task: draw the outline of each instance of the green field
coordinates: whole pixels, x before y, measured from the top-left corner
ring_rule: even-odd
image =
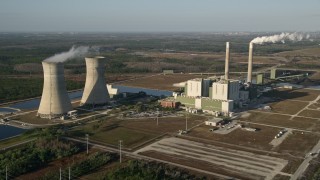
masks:
[[[123,140],[123,146],[126,148],[132,148],[144,142],[156,137],[157,135],[158,134],[153,134],[141,132],[129,129],[122,127],[118,127],[113,129],[102,131],[104,130],[100,130],[96,131],[90,133],[90,140],[98,142],[103,144],[116,146],[119,144],[119,140]],[[82,131],[83,130],[74,130],[71,134],[71,135],[79,137],[84,137],[85,135],[86,130]]]

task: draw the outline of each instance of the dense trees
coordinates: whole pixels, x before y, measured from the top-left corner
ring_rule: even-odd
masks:
[[[100,167],[113,161],[117,158],[116,154],[110,153],[104,153],[98,152],[96,153],[91,155],[87,158],[70,166],[71,175],[72,179],[79,177],[95,170]],[[59,179],[59,173],[57,172],[50,172],[41,177],[39,177],[39,179],[46,180]],[[69,167],[66,167],[62,169],[62,176],[64,177],[68,177],[69,173]]]
[[[59,126],[42,129],[33,130],[26,133],[33,133],[37,135],[38,139],[32,142],[30,142],[22,146],[9,150],[0,153],[0,177],[5,177],[5,170],[7,166],[11,177],[16,177],[20,175],[37,169],[45,165],[49,162],[56,159],[64,157],[69,156],[78,152],[83,148],[81,145],[66,141],[58,138],[63,134],[63,129]]]
[[[1,103],[14,100],[22,99],[34,97],[41,96],[42,92],[43,84],[43,79],[39,78],[1,78],[0,76],[0,103]],[[67,84],[67,88],[68,90],[79,89],[83,87],[83,82],[69,81],[68,79],[66,83]]]

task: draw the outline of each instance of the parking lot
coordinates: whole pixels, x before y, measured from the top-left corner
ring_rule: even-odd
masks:
[[[174,112],[166,111],[159,112],[155,111],[135,112],[137,111],[130,111],[123,114],[124,117],[129,118],[143,118],[143,117],[147,118],[154,117],[154,118],[159,117],[171,117],[182,116]]]
[[[161,154],[160,158],[168,156],[180,157],[189,161],[193,162],[195,167],[201,169],[211,167],[212,172],[216,168],[221,168],[225,170],[228,175],[232,174],[238,177],[243,177],[251,179],[271,179],[278,174],[285,175],[289,175],[280,171],[288,164],[287,160],[286,160],[269,156],[260,155],[248,152],[226,148],[216,146],[192,141],[178,138],[172,138],[174,137],[161,140],[143,148],[134,153],[138,153],[143,154],[147,152],[152,152],[152,154],[149,153],[148,156],[153,156],[157,157],[157,153]]]

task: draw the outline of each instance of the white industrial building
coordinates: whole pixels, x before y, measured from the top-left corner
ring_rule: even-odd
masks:
[[[229,79],[229,68],[230,50],[229,52],[230,45],[228,41],[226,44],[226,58],[225,73],[224,77],[213,77],[204,79],[200,78],[192,79],[182,83],[173,84],[177,87],[184,87],[184,93],[180,95],[174,94],[174,99],[180,102],[187,107],[201,109],[205,112],[210,112],[212,113],[221,112],[225,114],[234,111],[235,104],[241,106],[241,103],[248,101],[249,97],[249,91],[245,90],[241,90],[240,81],[236,80]]]
[[[200,96],[208,97],[209,95],[209,88],[211,82],[213,82],[209,79],[195,78],[197,79],[192,79],[187,81],[186,86],[186,88],[187,96],[192,97],[202,97]]]
[[[235,80],[221,80],[217,82],[214,82],[212,85],[212,99],[225,100],[229,100],[238,101],[239,99],[239,90],[240,86],[239,85],[239,81]]]

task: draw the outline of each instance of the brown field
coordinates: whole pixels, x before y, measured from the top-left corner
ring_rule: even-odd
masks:
[[[319,90],[301,89],[291,90],[279,88],[275,91],[270,93],[269,96],[276,97],[287,100],[292,100],[307,101],[311,101],[315,100],[318,96],[320,92]]]
[[[304,49],[291,51],[287,51],[274,54],[275,55],[280,56],[284,56],[282,57],[287,56],[320,56],[320,48],[307,48],[309,49]]]
[[[173,58],[177,60],[186,61],[199,60],[199,59],[203,60],[216,61],[224,61],[225,55],[224,53],[200,53],[196,52],[194,53],[186,52],[172,53],[152,52],[146,52],[148,53],[144,56],[156,58]],[[255,63],[262,64],[276,64],[280,62],[285,60],[284,58],[275,56],[261,56],[257,55],[253,58],[255,58]],[[236,63],[247,63],[248,59],[247,55],[245,55],[237,53],[231,53],[230,56],[232,57],[232,61]]]
[[[290,180],[290,177],[288,176],[286,176],[278,174],[279,175],[277,175],[272,179],[275,180]]]
[[[310,117],[315,118],[319,118],[320,120],[320,111],[318,110],[306,110],[302,111],[299,115],[300,116]]]
[[[257,125],[251,125],[251,127],[260,129],[259,131],[255,132],[246,131],[239,128],[225,135],[208,132],[211,127],[203,125],[193,129],[188,135],[189,136],[206,139],[209,140],[218,141],[231,144],[254,148],[264,150],[271,150],[272,146],[270,145],[269,144],[277,133],[278,133],[280,129]]]
[[[309,109],[318,110],[316,109],[320,110],[320,103],[314,103],[312,104],[308,107]]]
[[[309,79],[314,80],[319,80],[320,78],[320,72],[319,71],[317,72],[313,74],[311,74],[313,75],[309,77]]]
[[[314,127],[315,122],[310,122],[300,121],[299,118],[296,118],[292,120],[290,120],[290,116],[285,115],[281,115],[269,113],[258,112],[254,112],[250,111],[250,115],[251,114],[249,117],[240,119],[240,120],[249,122],[260,123],[270,125],[285,127],[290,128],[295,128],[305,130],[312,130],[313,125]]]
[[[292,155],[297,157],[304,158],[306,153],[310,152],[314,145],[316,145],[320,138],[320,135],[318,135],[310,133],[302,132],[304,133],[297,131],[293,131],[292,134],[289,135],[275,150],[283,154],[288,153]]]
[[[166,75],[161,74],[154,76],[150,77],[146,77],[129,81],[128,81],[117,83],[115,84],[125,85],[123,86],[140,87],[153,89],[166,90],[170,90],[170,91],[178,89],[177,87],[173,87],[174,82],[175,83],[179,83],[190,79],[196,78],[207,77],[206,75],[201,76],[201,75],[180,74],[170,74]]]
[[[272,112],[287,114],[291,114],[292,115],[297,113],[306,106],[309,104],[306,102],[301,102],[295,101],[285,100],[283,101],[277,102],[269,104],[272,109]]]

